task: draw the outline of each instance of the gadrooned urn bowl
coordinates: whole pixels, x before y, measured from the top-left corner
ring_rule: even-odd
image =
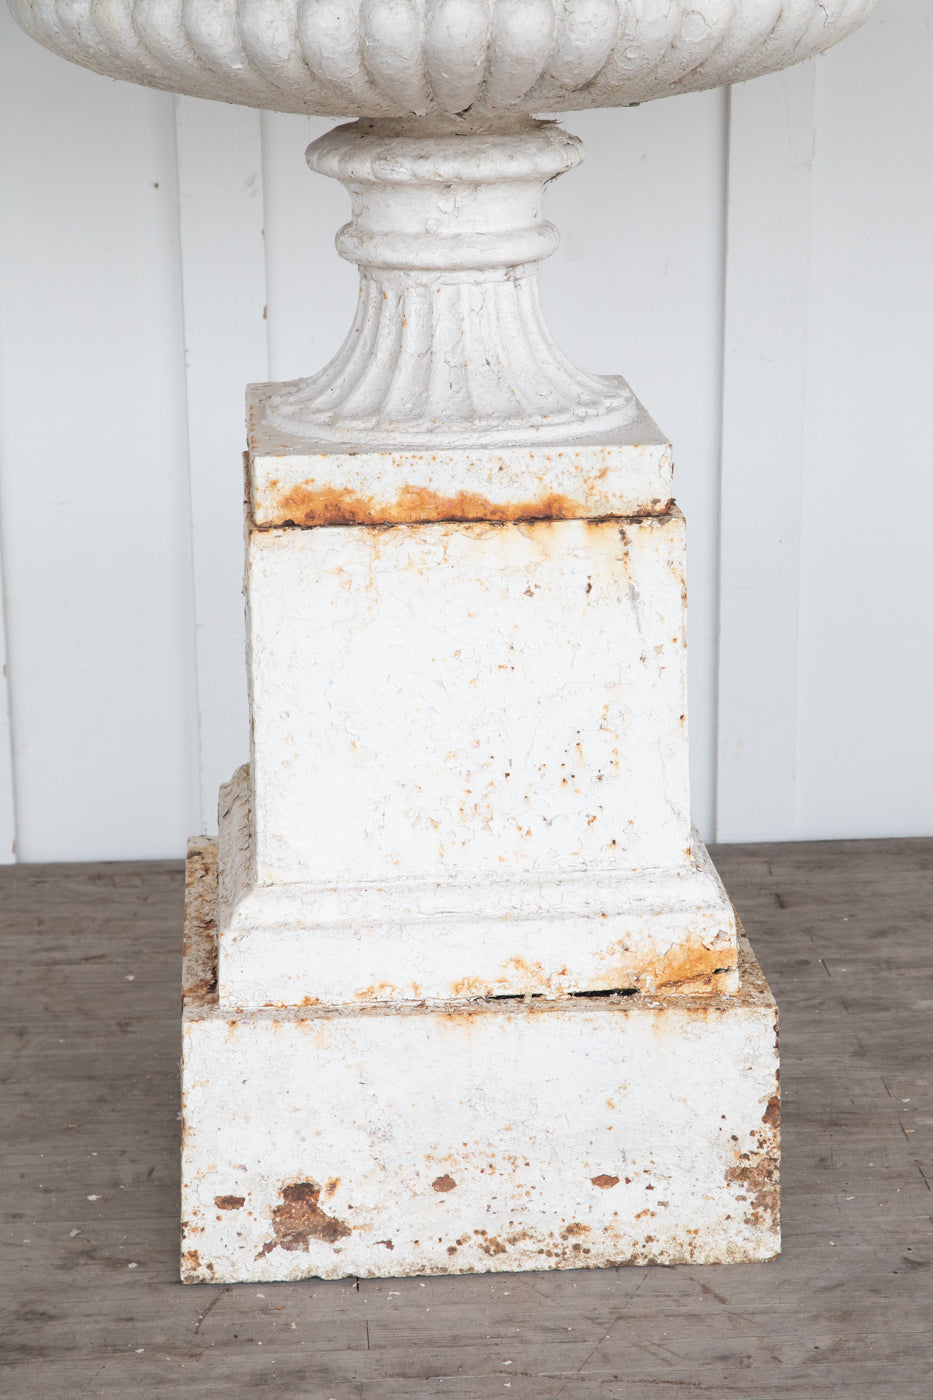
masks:
[[[840,41],[866,18],[878,0],[8,0],[16,19],[32,37],[66,58],[101,73],[158,88],[284,112],[366,117],[553,112],[603,106],[628,106],[659,97],[736,82],[790,66]]]
[[[786,67],[834,44],[867,17],[877,0],[8,0],[27,33],[66,58],[107,75],[177,92],[281,111],[358,118],[318,139],[307,151],[311,168],[341,180],[351,195],[353,218],[338,234],[338,252],[360,266],[360,295],[349,335],[331,362],[312,377],[265,387],[251,409],[255,431],[288,440],[382,450],[515,445],[642,433],[640,405],[623,379],[586,373],[563,355],[546,328],[538,298],[536,264],[557,245],[557,231],[541,217],[545,185],[582,159],[579,140],[533,115],[598,106],[622,106],[741,80]]]

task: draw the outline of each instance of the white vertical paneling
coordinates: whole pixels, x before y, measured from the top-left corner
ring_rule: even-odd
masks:
[[[798,833],[801,837],[927,835],[933,830],[933,628],[929,617],[933,592],[931,425],[933,370],[933,164],[929,150],[933,122],[933,14],[928,0],[884,0],[866,28],[820,61],[817,101],[818,146],[814,195],[814,248],[810,315],[812,338],[802,552],[798,791]]]
[[[688,521],[689,639],[689,710],[693,812],[703,835],[712,837],[715,766],[716,637],[718,628],[718,495],[722,344],[722,273],[724,228],[725,96],[722,91],[691,95],[634,109],[563,114],[560,121],[586,143],[587,162],[548,187],[546,211],[561,232],[561,249],[542,266],[543,301],[552,329],[563,348],[587,369],[624,375],[675,446],[675,493]]]
[[[9,700],[9,684],[2,558],[0,556],[0,864],[10,864],[16,860],[16,835],[11,723]]]
[[[268,378],[265,257],[263,239],[263,194],[260,114],[250,109],[185,97],[176,99],[176,117],[185,340],[199,727],[199,776],[201,829],[215,829],[218,788],[247,757],[249,740],[242,593],[243,554],[242,455],[245,446],[244,385]]]
[[[792,839],[795,834],[799,567],[801,488],[807,382],[807,343],[814,125],[815,65],[811,63],[732,89],[730,96],[727,256],[725,296],[718,737],[717,840]]]
[[[334,245],[335,234],[350,216],[348,194],[337,181],[309,171],[303,154],[308,144],[337,124],[332,119],[263,112],[263,166],[265,191],[268,282],[270,378],[277,381],[308,375],[323,367],[338,349],[350,327],[356,305],[358,282],[357,268],[337,255]]]
[[[26,37],[0,6],[0,134],[4,204],[0,256],[0,479],[19,857],[26,860],[115,858],[180,854],[196,817],[192,619],[173,97],[105,79],[55,58]]]

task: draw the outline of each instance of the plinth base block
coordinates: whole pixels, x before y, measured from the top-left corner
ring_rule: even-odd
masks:
[[[767,1259],[779,1252],[777,1007],[743,937],[738,993],[688,998],[635,994],[352,1007],[230,1010],[217,1005],[215,975],[216,847],[200,839],[189,851],[185,983],[182,1279],[187,1282],[261,1282],[304,1278],[375,1277],[649,1264],[746,1262]]]

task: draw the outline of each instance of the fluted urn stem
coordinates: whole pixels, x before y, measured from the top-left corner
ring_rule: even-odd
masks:
[[[316,441],[384,447],[518,444],[607,431],[631,420],[636,404],[624,380],[593,375],[576,367],[557,346],[544,323],[538,297],[537,264],[558,246],[558,231],[541,216],[542,196],[547,183],[583,160],[582,143],[556,125],[520,116],[473,128],[458,120],[364,121],[338,127],[308,147],[310,168],[340,180],[351,195],[353,218],[337,235],[337,251],[360,268],[360,294],[354,323],[341,350],[319,374],[284,386],[268,401],[267,422],[287,434]]]

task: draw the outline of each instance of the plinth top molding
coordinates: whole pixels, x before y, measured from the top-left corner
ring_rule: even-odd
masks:
[[[664,96],[732,83],[781,69],[825,50],[866,20],[878,0],[8,0],[15,18],[34,39],[71,61],[110,76],[191,95],[284,112],[373,117],[554,112],[604,106],[628,106]]]

